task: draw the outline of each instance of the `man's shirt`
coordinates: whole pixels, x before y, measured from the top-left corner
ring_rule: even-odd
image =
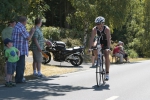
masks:
[[[12,34],[12,40],[14,41],[13,46],[17,48],[20,52],[20,56],[23,55],[27,55],[28,57],[28,51],[29,45],[28,47],[28,42],[27,38],[29,37],[29,33],[27,31],[25,27],[22,23],[18,22],[14,28]]]

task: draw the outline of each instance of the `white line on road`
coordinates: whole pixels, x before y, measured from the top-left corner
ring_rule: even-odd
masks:
[[[118,98],[120,96],[113,96],[107,99],[105,100],[114,100]]]

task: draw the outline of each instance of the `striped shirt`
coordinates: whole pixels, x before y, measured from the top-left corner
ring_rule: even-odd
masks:
[[[22,23],[18,22],[14,28],[12,34],[12,40],[14,41],[13,46],[17,48],[20,52],[20,55],[27,55],[28,57],[28,49],[29,45],[28,47],[28,42],[27,38],[29,37],[29,33],[27,32],[26,28]]]

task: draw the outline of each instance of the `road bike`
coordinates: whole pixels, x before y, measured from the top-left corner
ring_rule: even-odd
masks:
[[[106,73],[104,68],[104,64],[102,63],[104,63],[104,59],[103,56],[104,56],[103,52],[102,45],[98,44],[97,47],[98,56],[97,60],[96,69],[96,82],[98,87],[102,85],[105,85],[105,75]]]
[[[104,66],[104,57],[103,59],[104,56],[102,46],[104,45],[102,45],[99,43],[98,43],[96,48],[98,53],[97,52],[98,56],[96,66],[96,82],[98,87],[102,85],[105,85],[106,81],[105,83],[105,76],[106,72]],[[91,49],[89,50],[93,50],[95,49]]]

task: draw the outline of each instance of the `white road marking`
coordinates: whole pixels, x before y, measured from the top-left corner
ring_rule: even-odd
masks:
[[[107,99],[105,100],[114,100],[118,98],[120,96],[113,96]]]

